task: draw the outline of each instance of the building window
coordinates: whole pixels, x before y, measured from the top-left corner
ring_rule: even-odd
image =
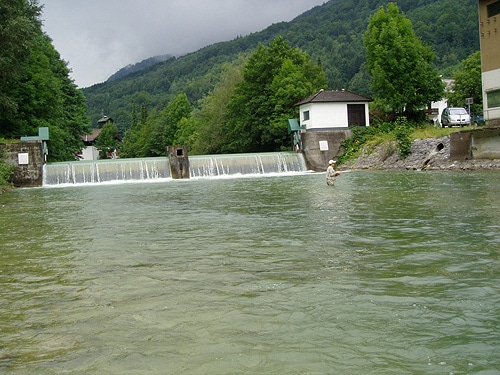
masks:
[[[308,111],[304,111],[303,114],[303,121],[308,121],[310,118],[310,112]]]
[[[495,16],[499,14],[500,14],[500,0],[498,1],[497,1],[488,5],[487,6],[487,14],[488,18]]]
[[[486,93],[487,98],[487,102],[488,108],[491,108],[500,107],[500,90],[495,90]]]

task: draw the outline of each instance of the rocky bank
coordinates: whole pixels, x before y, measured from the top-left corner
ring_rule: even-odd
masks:
[[[439,138],[432,138],[416,140],[412,143],[411,152],[404,160],[398,154],[397,142],[388,142],[372,147],[365,147],[358,159],[343,164],[338,167],[339,170],[355,169],[388,170],[500,170],[500,159],[490,160],[475,159],[459,161],[450,160],[450,136]]]

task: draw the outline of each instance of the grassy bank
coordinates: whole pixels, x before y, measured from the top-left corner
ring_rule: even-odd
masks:
[[[390,153],[394,152],[397,146],[401,158],[405,158],[410,152],[412,142],[417,139],[435,138],[439,138],[447,136],[454,132],[465,130],[476,129],[473,126],[460,128],[444,128],[438,127],[424,123],[418,124],[409,122],[404,119],[399,119],[394,122],[386,122],[364,128],[354,128],[352,137],[343,142],[344,151],[343,155],[339,157],[339,164],[345,163],[346,161],[358,158],[362,150],[373,148],[383,143],[390,144],[394,144],[394,150],[386,150]]]

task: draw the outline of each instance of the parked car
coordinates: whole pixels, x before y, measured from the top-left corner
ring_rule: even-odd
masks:
[[[483,113],[478,113],[480,114],[474,115],[472,117],[472,124],[476,126],[484,126],[485,124],[485,122]]]
[[[453,107],[449,108],[445,108],[442,113],[441,118],[441,124],[443,128],[447,126],[451,127],[456,125],[460,126],[471,125],[471,119],[466,109],[459,107]]]

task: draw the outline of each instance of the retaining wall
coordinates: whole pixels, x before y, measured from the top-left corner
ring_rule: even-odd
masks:
[[[462,131],[450,134],[450,160],[456,160],[485,159],[500,159],[500,127],[488,127],[480,129]]]
[[[17,187],[30,187],[41,186],[43,181],[43,166],[45,163],[42,141],[30,141],[13,144],[6,144],[0,145],[0,147],[5,154],[7,163],[14,166],[14,173],[11,178],[11,182]]]
[[[324,171],[328,166],[328,161],[331,159],[335,159],[342,154],[344,151],[340,144],[347,138],[352,137],[352,131],[348,129],[343,130],[315,131],[307,131],[300,134],[301,138],[302,148],[307,168],[316,171]]]

